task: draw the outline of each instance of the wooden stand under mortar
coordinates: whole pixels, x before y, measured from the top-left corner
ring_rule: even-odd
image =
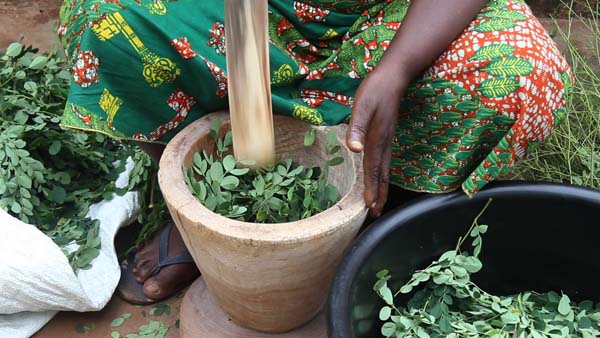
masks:
[[[302,327],[287,333],[279,334],[273,334],[263,333],[247,329],[235,324],[213,300],[201,276],[191,285],[185,295],[181,306],[180,315],[180,337],[183,338],[327,338],[327,333],[325,316],[323,312],[310,322]]]

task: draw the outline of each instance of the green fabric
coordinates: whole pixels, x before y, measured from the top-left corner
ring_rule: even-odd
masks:
[[[553,126],[554,116],[564,116],[564,87],[570,79],[568,67],[560,55],[547,47],[552,42],[523,2],[512,0],[492,0],[473,23],[426,73],[408,89],[393,144],[392,182],[408,189],[435,193],[451,191],[461,187],[471,195],[527,154],[529,143],[540,141]],[[152,142],[166,143],[182,128],[204,115],[227,107],[226,50],[223,23],[223,1],[182,0],[167,2],[156,0],[113,0],[69,0],[62,6],[59,33],[73,66],[74,79],[63,120],[65,127],[102,132],[115,137]],[[355,93],[362,79],[376,67],[412,4],[408,0],[304,1],[274,0],[269,2],[269,24],[273,111],[317,124],[332,125],[348,121]],[[541,83],[537,91],[560,99],[550,102],[536,101],[529,80]],[[529,52],[539,45],[550,51],[547,56]],[[543,83],[547,77],[552,85],[548,89]]]

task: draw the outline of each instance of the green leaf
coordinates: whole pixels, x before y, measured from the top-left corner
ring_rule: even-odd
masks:
[[[59,204],[63,204],[65,200],[67,195],[66,191],[63,187],[55,185],[48,195],[48,199]]]
[[[482,266],[481,262],[478,258],[474,257],[467,257],[466,260],[465,264],[462,266],[470,273],[475,273],[481,270]]]
[[[393,323],[388,323],[390,322],[383,324],[382,328],[381,329],[381,334],[385,337],[391,337],[396,331],[396,325]]]
[[[332,147],[329,153],[331,155],[333,155],[337,153],[341,150],[341,146],[337,145],[333,147]]]
[[[111,338],[122,338],[121,334],[120,333],[116,331],[112,331],[111,334]]]
[[[563,316],[567,316],[571,311],[570,300],[568,296],[563,294],[559,302],[558,309],[559,314],[561,314]]]
[[[15,115],[13,119],[16,122],[20,124],[25,124],[29,118],[29,115],[23,111],[18,111]]]
[[[482,70],[485,71],[495,76],[522,76],[529,75],[533,71],[533,67],[531,63],[527,60],[522,58],[513,56],[510,56],[505,58],[500,59],[492,60],[487,67]]]
[[[231,174],[237,176],[242,176],[246,174],[250,171],[248,168],[243,168],[241,169],[234,169],[230,171]]]
[[[327,134],[327,138],[326,140],[327,144],[327,148],[331,149],[332,148],[336,145],[337,145],[338,140],[337,137],[337,132],[333,130],[330,130]]]
[[[442,285],[446,283],[450,280],[451,276],[446,274],[440,274],[433,277],[433,280],[435,284]]]
[[[379,313],[379,319],[382,321],[386,321],[390,318],[392,310],[389,306],[382,307]]]
[[[79,323],[75,325],[75,330],[79,333],[84,333],[91,330],[92,328],[88,326]]]
[[[23,47],[24,46],[19,43],[12,43],[7,47],[5,55],[9,56],[10,57],[15,57],[22,53]]]
[[[24,71],[17,71],[15,74],[15,78],[21,80],[25,79],[27,75]]]
[[[331,166],[331,167],[339,165],[343,163],[344,161],[345,160],[341,157],[337,157],[327,161],[327,165]]]
[[[468,275],[468,274],[465,268],[458,266],[450,266],[451,270],[453,271],[456,276],[460,277],[464,277]]]
[[[21,213],[22,209],[21,205],[16,201],[13,201],[11,205],[11,210],[14,214],[18,214]]]
[[[316,130],[314,129],[309,129],[306,133],[304,139],[304,145],[307,146],[311,146],[315,143],[316,139]]]
[[[211,179],[215,182],[220,182],[223,178],[224,173],[222,164],[220,162],[216,162],[214,163],[213,163],[210,169],[210,173]]]
[[[214,119],[211,124],[211,130],[210,135],[212,139],[216,142],[218,139],[219,134],[221,127],[221,120],[219,119]]]
[[[326,200],[332,203],[333,203],[337,202],[339,195],[337,188],[331,185],[327,185],[324,195],[325,195]]]
[[[494,44],[480,48],[470,60],[474,60],[478,61],[489,60],[496,58],[508,56],[513,54],[515,50],[511,45],[502,43]]]
[[[380,279],[387,277],[389,274],[390,273],[389,270],[386,269],[384,270],[379,271],[376,275],[377,278]]]
[[[232,133],[233,132],[229,131],[225,134],[225,137],[223,143],[225,147],[230,147],[228,146],[232,145]]]
[[[481,83],[479,88],[477,89],[480,93],[488,98],[500,98],[512,93],[520,88],[520,84],[518,80],[511,78],[500,77],[498,78],[491,78],[486,80]]]
[[[456,257],[457,253],[455,250],[449,250],[451,251],[446,251],[446,252],[442,254],[438,260],[439,262],[452,261]]]
[[[412,292],[413,288],[413,286],[409,285],[404,285],[402,288],[401,286],[400,293],[404,294],[408,294],[408,293]]]
[[[417,331],[417,336],[420,338],[429,338],[430,336],[423,328],[419,327]]]
[[[20,186],[27,189],[31,189],[32,187],[32,179],[28,176],[23,174],[17,177],[17,181]]]
[[[62,145],[63,144],[59,141],[54,141],[49,148],[49,154],[53,156],[59,153],[61,149]]]
[[[36,92],[37,90],[37,84],[35,82],[31,81],[26,81],[24,85],[24,89],[30,92]]]
[[[29,68],[36,70],[39,70],[45,67],[48,62],[48,58],[45,56],[39,56],[35,57],[29,66]]]
[[[393,295],[389,287],[385,286],[380,291],[382,299],[389,305],[393,306],[394,305],[393,300]]]
[[[118,327],[122,325],[124,323],[125,319],[121,317],[120,317],[113,319],[110,325],[112,327]]]
[[[504,324],[515,324],[519,323],[520,319],[519,316],[514,313],[510,312],[507,312],[501,315],[501,319]]]
[[[224,179],[220,182],[220,186],[227,190],[231,190],[235,189],[239,186],[240,182],[240,181],[237,177],[233,176],[227,176],[223,178]]]
[[[170,306],[167,304],[157,304],[153,306],[153,307],[150,311],[150,315],[155,316],[159,316],[164,314],[169,315],[171,314]],[[160,322],[152,321],[150,323],[155,323],[150,326],[155,327],[158,325],[156,323],[160,324]]]
[[[223,165],[225,172],[229,172],[234,169],[236,165],[236,161],[233,155],[227,155],[223,160]]]

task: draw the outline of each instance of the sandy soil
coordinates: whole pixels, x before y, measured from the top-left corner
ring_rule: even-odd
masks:
[[[56,22],[62,0],[0,0],[0,49],[2,49],[12,42],[22,39],[22,43],[34,45],[42,50],[49,51],[54,47],[59,45],[55,34],[56,28]]]

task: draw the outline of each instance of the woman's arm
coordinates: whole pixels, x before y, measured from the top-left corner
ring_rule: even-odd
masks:
[[[406,86],[432,64],[470,23],[477,14],[486,4],[488,0],[414,0],[394,39],[377,67],[363,82],[357,92],[347,136],[347,142],[350,149],[356,152],[364,151],[365,193],[365,200],[373,216],[379,216],[387,199],[390,171],[391,145],[400,105]]]

